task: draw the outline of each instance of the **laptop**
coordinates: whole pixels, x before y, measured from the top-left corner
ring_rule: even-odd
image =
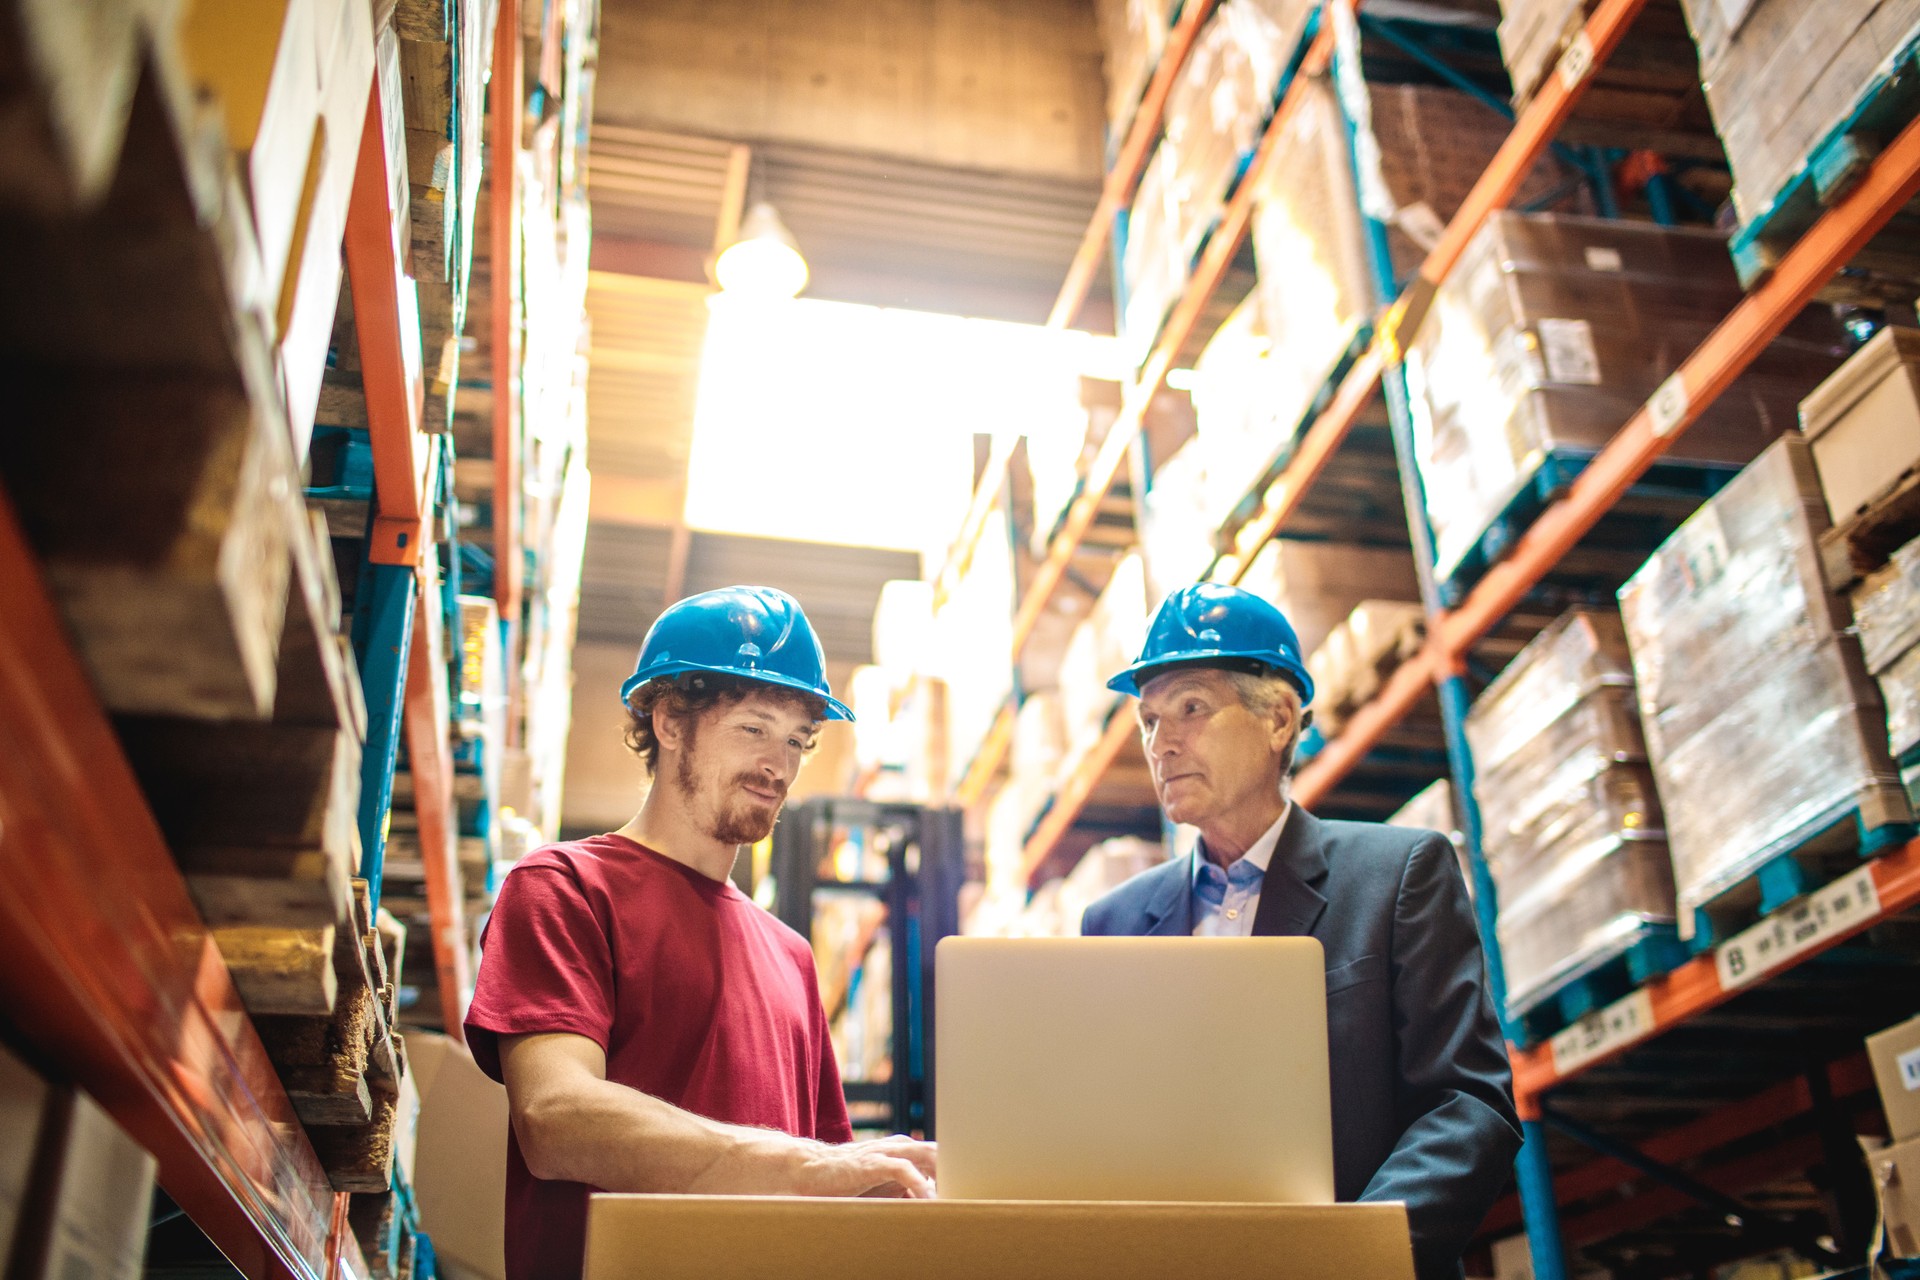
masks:
[[[1011,939],[954,937],[940,941],[936,955],[935,1070],[939,1195],[945,1199],[1238,1202],[1328,1204],[1334,1200],[1323,950],[1314,938],[1079,938]]]

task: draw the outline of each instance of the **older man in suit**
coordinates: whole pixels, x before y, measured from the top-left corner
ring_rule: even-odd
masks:
[[[1450,844],[1438,833],[1316,818],[1289,800],[1286,781],[1313,692],[1294,631],[1275,606],[1238,588],[1203,583],[1174,592],[1159,609],[1139,660],[1109,686],[1137,696],[1139,725],[1158,796],[1168,818],[1200,830],[1195,852],[1135,877],[1088,908],[1082,930],[1089,935],[1312,936],[1325,950],[1336,1196],[1341,1201],[1403,1201],[1407,1207],[1419,1280],[1458,1280],[1462,1250],[1504,1186],[1521,1140],[1505,1046],[1487,988],[1485,963],[1476,921]]]

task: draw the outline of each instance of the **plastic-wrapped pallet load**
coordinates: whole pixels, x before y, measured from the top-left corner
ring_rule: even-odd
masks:
[[[1901,546],[1887,565],[1855,587],[1852,597],[1857,631],[1867,668],[1879,683],[1887,710],[1889,747],[1896,760],[1907,761],[1920,750],[1920,540]]]
[[[948,686],[946,711],[949,765],[957,771],[972,759],[1001,708],[1013,692],[1011,620],[1016,603],[1013,555],[1010,539],[993,534],[991,519],[988,533],[981,537],[951,594],[932,615],[934,661],[929,664]]]
[[[1697,46],[1708,103],[1734,175],[1733,206],[1743,223],[1762,213],[1821,141],[1853,111],[1868,83],[1896,52],[1920,34],[1920,3],[1909,0],[1742,0],[1681,0]]]
[[[1157,468],[1139,506],[1140,540],[1148,594],[1155,601],[1204,575],[1216,556],[1214,537],[1221,515],[1209,504],[1205,450],[1197,438],[1179,448]]]
[[[1163,140],[1148,163],[1126,221],[1121,259],[1125,293],[1121,329],[1124,351],[1136,364],[1145,359],[1163,319],[1186,282],[1189,265],[1204,242],[1267,121],[1281,75],[1313,6],[1305,0],[1225,0],[1202,28],[1167,99]]]
[[[1168,851],[1161,843],[1136,837],[1115,837],[1094,845],[1059,884],[1057,909],[1061,932],[1066,935],[1078,935],[1085,910],[1108,892],[1135,876],[1166,860]]]
[[[1611,612],[1576,608],[1541,633],[1483,693],[1467,716],[1466,731],[1476,766],[1474,793],[1481,814],[1483,851],[1499,894],[1498,934],[1506,970],[1509,1010],[1524,1013],[1576,976],[1608,962],[1646,935],[1648,926],[1673,924],[1674,890],[1659,808],[1634,702],[1631,666],[1621,619]]]
[[[1602,448],[1743,296],[1720,237],[1710,232],[1620,221],[1501,212],[1490,218],[1439,292],[1409,351],[1407,370],[1414,413],[1415,454],[1427,495],[1440,577],[1450,578],[1550,457],[1581,459]],[[1796,421],[1798,401],[1838,364],[1845,337],[1828,311],[1808,310],[1757,358],[1744,376],[1713,402],[1666,456],[1672,462],[1737,465],[1747,462]]]
[[[1303,652],[1311,655],[1363,601],[1417,601],[1419,590],[1411,553],[1405,548],[1384,548],[1280,538],[1267,543],[1249,565],[1239,585],[1277,605],[1293,625]]]
[[[1163,52],[1175,4],[1170,0],[1095,0],[1095,18],[1101,42],[1108,96],[1107,108],[1111,136],[1124,135],[1148,81]]]
[[[1109,583],[1071,637],[1060,665],[1058,694],[1068,748],[1067,759],[1075,759],[1099,737],[1119,696],[1107,688],[1104,681],[1136,659],[1147,628],[1150,604],[1146,584],[1144,564],[1138,554],[1129,554],[1119,562]]]
[[[1912,813],[1887,746],[1881,700],[1867,672],[1844,602],[1826,588],[1815,543],[1828,521],[1806,442],[1795,433],[1776,442],[1664,543],[1620,591],[1649,753],[1666,814],[1683,937],[1692,935],[1696,910],[1740,884],[1772,857],[1797,847],[1826,828],[1856,817],[1866,831],[1911,821]]]

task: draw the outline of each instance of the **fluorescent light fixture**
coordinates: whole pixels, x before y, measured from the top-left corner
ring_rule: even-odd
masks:
[[[735,295],[772,299],[789,299],[798,295],[807,284],[808,270],[797,244],[771,204],[760,200],[744,215],[736,241],[721,253],[714,266],[715,276],[722,290]]]

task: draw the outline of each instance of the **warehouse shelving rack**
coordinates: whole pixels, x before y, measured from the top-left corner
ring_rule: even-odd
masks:
[[[10,711],[0,722],[0,870],[13,888],[0,905],[0,1008],[40,1067],[87,1090],[157,1159],[161,1185],[230,1262],[252,1280],[368,1274],[348,1219],[349,1195],[333,1192],[174,861],[57,611],[9,501],[0,498],[0,690]],[[376,479],[368,556],[374,567],[368,661],[362,671],[370,716],[363,775],[363,870],[378,893],[385,815],[403,725],[417,799],[445,1030],[459,1038],[469,978],[453,817],[446,639],[433,606],[441,585],[432,577],[440,437],[424,429],[421,351],[396,287],[404,271],[386,194],[390,189],[379,83],[370,90],[342,246],[352,287]],[[503,613],[520,592],[517,514],[519,431],[513,387],[493,396],[496,479],[495,532]],[[489,129],[495,157],[517,153],[522,102],[520,0],[497,0]],[[516,262],[516,165],[494,165],[491,211],[495,262]],[[497,377],[508,377],[518,332],[516,300],[503,265],[492,297]]]
[[[1218,581],[1239,581],[1256,552],[1285,525],[1376,395],[1385,393],[1429,623],[1429,640],[1295,777],[1292,795],[1309,808],[1327,800],[1393,727],[1437,691],[1455,791],[1462,813],[1496,1004],[1504,1009],[1504,981],[1494,927],[1495,889],[1480,850],[1479,816],[1472,798],[1473,763],[1464,735],[1468,656],[1549,574],[1702,412],[1920,189],[1920,122],[1890,140],[1850,193],[1826,210],[1570,486],[1451,609],[1441,607],[1399,365],[1408,336],[1488,215],[1506,204],[1572,113],[1582,93],[1646,6],[1646,0],[1600,0],[1412,280],[1401,289],[1375,253],[1383,305],[1370,342],[1339,378],[1320,413],[1301,431],[1290,457],[1208,574]],[[1672,1169],[1672,1163],[1810,1108],[1832,1120],[1835,1096],[1861,1092],[1859,1060],[1807,1069],[1804,1079],[1756,1091],[1647,1143],[1645,1151],[1609,1140],[1548,1107],[1547,1095],[1747,994],[1816,977],[1820,956],[1920,905],[1920,840],[1763,920],[1756,930],[1785,929],[1794,942],[1765,965],[1740,965],[1734,954],[1754,940],[1744,934],[1580,1022],[1551,1042],[1513,1050],[1516,1092],[1527,1140],[1516,1166],[1519,1207],[1496,1209],[1489,1231],[1525,1223],[1539,1280],[1563,1280],[1567,1273],[1555,1191],[1574,1199],[1640,1173],[1681,1201],[1702,1202],[1740,1218],[1738,1202]],[[1158,390],[1245,232],[1252,196],[1296,95],[1284,94],[1183,295],[1127,396],[1129,410],[1105,442],[1015,617],[1015,662],[1138,428],[1140,409]],[[1050,867],[1050,854],[1133,734],[1129,717],[1120,713],[1070,769],[1026,844],[1023,866],[1029,878]],[[1092,277],[1082,259],[1105,243],[1110,191],[1131,191],[1148,154],[1137,136],[1156,131],[1165,96],[1148,90],[1052,316],[1063,325],[1076,313]],[[958,799],[969,807],[983,799],[1005,762],[1014,709],[1008,706],[960,781]],[[1356,21],[1357,0],[1329,0],[1301,65],[1311,75],[1336,63],[1335,31]],[[1556,1178],[1546,1152],[1549,1124],[1600,1151],[1602,1159]],[[1172,40],[1151,85],[1169,83],[1193,37]],[[989,469],[975,508],[983,511],[1002,478]],[[957,547],[965,551],[982,523],[970,520]],[[1804,1008],[1777,1019],[1790,1035]]]

